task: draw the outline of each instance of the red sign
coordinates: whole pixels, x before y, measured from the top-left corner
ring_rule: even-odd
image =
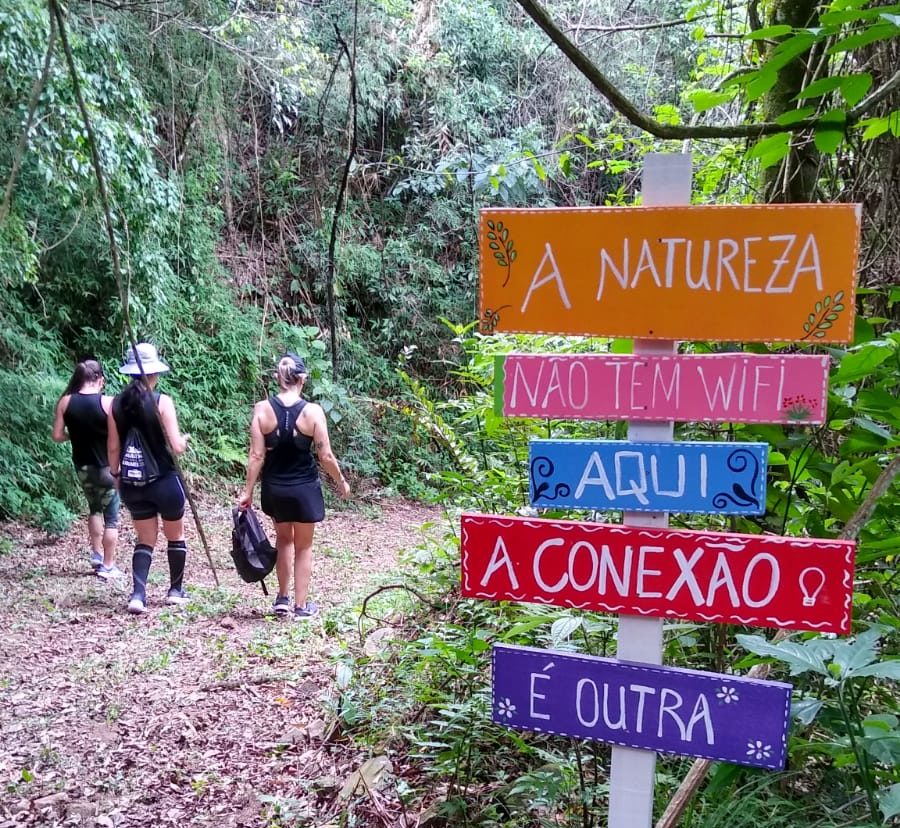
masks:
[[[805,539],[673,529],[644,528],[581,522],[465,514],[461,518],[462,562],[462,594],[467,597],[540,603],[598,611],[824,632],[849,633],[855,545],[854,541]]]

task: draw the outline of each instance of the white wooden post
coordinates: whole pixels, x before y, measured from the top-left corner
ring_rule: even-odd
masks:
[[[656,753],[613,746],[610,780],[609,828],[649,828],[652,823]],[[644,206],[685,205],[690,203],[692,164],[690,154],[669,154],[656,153],[645,156],[642,178],[642,198]],[[621,615],[618,622],[617,659],[660,665],[662,658],[662,635],[663,623],[661,619]],[[628,439],[636,441],[669,441],[674,437],[673,421],[661,422],[628,422]],[[634,342],[634,355],[670,355],[676,353],[677,342],[669,340],[638,340]],[[623,524],[629,526],[668,527],[668,513],[625,512]]]

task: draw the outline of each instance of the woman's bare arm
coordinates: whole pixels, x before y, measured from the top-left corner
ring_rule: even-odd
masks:
[[[161,422],[171,448],[176,455],[182,454],[186,450],[189,435],[182,434],[180,430],[174,405],[171,399],[168,395],[161,395],[159,399],[159,413]]]
[[[318,404],[310,403],[304,408],[304,413],[313,424],[313,430],[312,437],[319,463],[326,471],[337,486],[340,497],[346,499],[350,494],[350,486],[341,471],[336,457],[331,448],[326,418],[323,409]]]
[[[117,426],[111,408],[107,414],[107,426],[108,430],[107,443],[107,451],[109,468],[111,473],[117,478],[120,470],[120,461],[121,445]]]
[[[64,423],[64,415],[70,399],[70,395],[64,395],[58,402],[55,410],[55,414],[52,432],[52,437],[55,442],[64,442],[70,439]]]
[[[268,404],[264,401],[256,404],[250,426],[250,442],[248,454],[247,472],[243,494],[239,500],[239,508],[243,509],[252,505],[254,487],[261,471],[265,456],[265,444],[261,422],[263,415],[262,406]]]

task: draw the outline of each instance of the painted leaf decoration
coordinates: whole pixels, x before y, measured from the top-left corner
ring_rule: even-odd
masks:
[[[495,225],[493,221],[489,219],[488,221],[487,219],[487,225],[489,229],[493,231],[495,229]]]
[[[499,245],[497,242],[493,241],[489,243],[489,245],[490,249],[495,250],[500,250]]]
[[[516,261],[515,260],[517,256],[517,251],[513,250],[510,250],[509,254],[509,258],[510,262]]]
[[[504,228],[501,233],[501,240],[505,242],[506,242],[509,236],[509,232],[507,228]]]

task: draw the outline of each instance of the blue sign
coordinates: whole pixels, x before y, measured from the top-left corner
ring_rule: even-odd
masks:
[[[692,756],[775,770],[784,768],[792,689],[790,684],[675,668],[618,661],[604,658],[506,645],[494,645],[492,652],[492,721],[507,726],[680,755]]]
[[[768,443],[639,442],[592,440],[531,440],[529,447],[530,499],[534,507],[567,507],[597,510],[660,511],[710,514],[764,514]]]

